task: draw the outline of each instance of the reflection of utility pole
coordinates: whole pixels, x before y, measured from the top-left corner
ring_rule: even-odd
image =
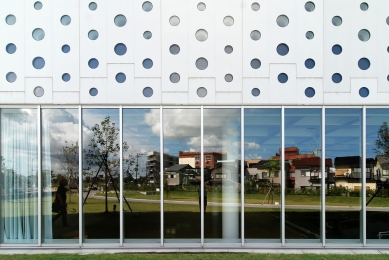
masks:
[[[142,156],[144,155],[141,153],[137,153],[136,156],[136,161],[135,170],[134,168],[136,175],[135,184],[137,187],[137,181],[138,171],[139,167],[138,169],[139,166],[138,163],[138,159],[141,155]]]

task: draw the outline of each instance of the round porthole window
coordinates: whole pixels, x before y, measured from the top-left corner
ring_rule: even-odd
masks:
[[[202,98],[206,96],[207,94],[207,89],[203,87],[201,87],[197,89],[197,95]]]
[[[370,32],[368,30],[364,29],[363,29],[359,31],[358,34],[358,38],[362,41],[368,41],[370,38]]]
[[[286,83],[288,80],[288,75],[285,73],[280,73],[278,76],[278,81],[281,83]]]
[[[180,54],[179,53],[180,51],[180,47],[176,44],[174,44],[170,46],[169,49],[170,53],[174,55]]]
[[[127,20],[125,16],[123,15],[117,15],[114,19],[114,21],[115,25],[119,27],[123,27],[126,24]]]
[[[33,30],[32,35],[33,39],[37,40],[35,41],[39,41],[43,39],[44,39],[45,35],[45,33],[41,28],[37,28]]]
[[[233,80],[233,75],[229,74],[226,74],[224,78],[226,82],[232,82]]]
[[[363,11],[367,11],[369,7],[370,6],[366,3],[364,2],[360,4],[360,9]]]
[[[258,41],[261,37],[261,33],[258,31],[257,30],[253,30],[250,34],[250,38],[255,41]]]
[[[146,12],[150,12],[153,8],[153,4],[151,2],[147,1],[142,4],[142,9]]]
[[[15,82],[17,78],[17,75],[13,72],[8,72],[6,75],[6,80],[11,83]]]
[[[313,12],[315,9],[315,4],[312,2],[308,2],[304,4],[306,5],[304,6],[306,11],[309,12]]]
[[[306,34],[306,38],[310,40],[314,38],[314,33],[311,31],[307,31]]]
[[[208,61],[204,58],[199,58],[197,59],[195,64],[198,69],[201,70],[205,70],[208,66]]]
[[[149,31],[145,31],[143,34],[144,39],[148,40],[152,38],[152,33]]]
[[[148,59],[144,59],[142,63],[142,64],[145,69],[149,69],[152,68],[153,64],[153,61],[151,59],[147,58]]]
[[[233,52],[233,47],[229,45],[227,45],[227,47],[226,45],[224,49],[225,53],[230,54]]]
[[[361,58],[358,62],[358,66],[361,70],[365,70],[369,69],[370,65],[370,63],[369,59],[365,58]]]
[[[250,63],[251,67],[254,69],[259,69],[261,65],[261,63],[259,59],[252,59]]]
[[[234,20],[233,17],[229,16],[227,16],[223,19],[223,23],[227,26],[232,26],[234,24]]]
[[[41,2],[38,1],[34,3],[34,8],[37,10],[41,10],[43,6]]]
[[[143,95],[148,98],[149,96],[150,98],[153,94],[153,89],[150,87],[145,87],[143,90]]]
[[[335,26],[340,26],[342,23],[342,18],[338,16],[334,16],[332,19],[332,24]]]
[[[97,8],[97,4],[95,2],[91,2],[89,5],[89,8],[91,11],[95,11]]]
[[[65,82],[71,81],[69,80],[71,79],[70,74],[66,73],[65,73],[62,75],[62,80]]]
[[[173,26],[178,26],[180,24],[180,20],[178,16],[172,16],[171,18],[170,16],[169,23]]]
[[[315,93],[315,89],[311,87],[309,87],[305,89],[305,93],[306,97],[310,98],[314,97]]]
[[[180,75],[177,73],[172,73],[170,76],[170,81],[173,83],[178,83],[180,80]]]
[[[88,33],[88,38],[91,40],[96,40],[99,36],[98,32],[95,30],[90,30]]]
[[[45,60],[41,57],[35,57],[32,62],[33,67],[36,69],[42,69],[45,65]]]
[[[334,73],[332,76],[332,81],[335,83],[340,83],[342,80],[342,75],[338,73]]]
[[[307,59],[305,62],[305,66],[307,69],[311,69],[315,67],[315,61],[312,59]]]
[[[7,15],[5,20],[8,25],[14,25],[16,22],[16,18],[15,16],[11,14],[12,15]]]
[[[96,69],[99,65],[99,61],[97,59],[93,58],[88,61],[88,66],[92,69]]]
[[[278,16],[276,20],[277,24],[281,27],[286,27],[289,23],[289,19],[288,17],[284,15],[279,15],[281,16]]]
[[[61,48],[62,52],[65,53],[69,53],[70,51],[70,46],[68,45],[63,45]]]
[[[126,76],[125,74],[120,72],[120,73],[117,74],[115,78],[118,83],[124,83],[126,80]]]
[[[127,51],[127,49],[126,45],[122,43],[119,43],[115,45],[114,50],[115,53],[120,56],[124,55]]]
[[[289,49],[288,45],[287,45],[283,43],[281,45],[280,43],[277,47],[277,49],[276,49],[278,54],[282,56],[284,56],[288,54],[289,50]]]
[[[89,94],[92,96],[96,96],[98,94],[98,90],[96,88],[92,88],[89,90]]]
[[[342,53],[342,47],[339,45],[334,45],[332,48],[332,50],[333,54],[338,55]]]
[[[14,54],[16,51],[16,45],[12,43],[10,43],[6,45],[6,52],[9,54]]]
[[[197,40],[202,42],[203,41],[207,40],[208,36],[208,34],[206,30],[202,29],[198,30],[195,34],[195,36]]]
[[[206,5],[202,2],[201,2],[197,5],[197,9],[200,11],[204,11],[206,9]]]
[[[70,24],[71,23],[71,19],[70,16],[66,15],[65,15],[61,17],[60,21],[62,25],[66,26]]]
[[[39,86],[34,88],[33,92],[36,97],[42,97],[44,94],[44,89],[41,87]]]
[[[260,90],[257,88],[253,88],[251,92],[251,94],[255,97],[259,96],[260,94]]]
[[[359,95],[364,98],[368,96],[369,96],[369,89],[365,87],[363,87],[359,89]]]
[[[260,9],[260,5],[259,4],[255,2],[256,3],[252,3],[251,8],[253,11],[258,11]]]

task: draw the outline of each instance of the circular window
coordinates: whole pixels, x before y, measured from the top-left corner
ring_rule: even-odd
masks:
[[[170,76],[170,81],[173,83],[178,83],[180,80],[180,75],[177,73],[172,73]]]
[[[197,59],[195,64],[198,69],[201,70],[205,70],[208,66],[208,61],[204,58],[199,58]]]
[[[227,45],[227,47],[226,45],[224,49],[225,53],[230,54],[233,52],[233,47],[229,45]]]
[[[260,94],[260,90],[257,88],[253,88],[251,92],[251,94],[255,97],[259,96]]]
[[[98,32],[96,30],[92,30],[88,32],[88,38],[91,40],[96,40],[99,36]]]
[[[5,20],[8,25],[14,25],[16,22],[16,17],[13,15],[7,15]]]
[[[126,75],[123,73],[118,73],[115,78],[118,83],[122,83],[126,81]]]
[[[11,83],[15,82],[17,78],[16,74],[13,72],[8,72],[6,75],[6,80]]]
[[[119,27],[123,27],[126,24],[127,20],[125,16],[123,15],[117,15],[114,19],[114,21],[115,25]]]
[[[362,41],[368,41],[370,38],[370,32],[368,30],[364,29],[363,29],[359,31],[358,34],[358,38]]]
[[[119,43],[115,45],[114,50],[115,53],[120,56],[124,55],[127,51],[127,49],[126,45],[122,43]]]
[[[207,89],[203,87],[201,87],[197,89],[197,95],[202,98],[206,96],[207,94]]]
[[[288,81],[288,77],[287,74],[283,73],[280,73],[278,76],[278,81],[281,83],[286,83]]]
[[[253,30],[250,34],[251,39],[255,41],[259,40],[261,37],[261,33],[259,31],[255,30]]]
[[[340,26],[342,23],[342,18],[338,16],[334,16],[332,19],[332,24],[335,26]]]
[[[69,53],[70,51],[70,46],[68,45],[63,45],[61,48],[62,52],[65,53]]]
[[[38,41],[42,40],[45,36],[45,32],[40,28],[35,28],[37,29],[34,29],[32,33],[32,37],[37,41]]]
[[[171,16],[173,17],[170,17],[169,22],[172,26],[178,26],[180,22],[180,21],[179,17],[175,16]]]
[[[62,76],[62,80],[65,82],[71,81],[70,80],[71,78],[69,74],[68,73],[64,73]]]
[[[305,67],[309,69],[310,69],[314,68],[315,64],[315,61],[312,59],[307,59],[305,62]]]
[[[66,26],[70,24],[71,23],[71,19],[70,16],[66,15],[62,16],[60,20],[63,25]]]
[[[143,90],[143,95],[146,97],[151,97],[153,94],[153,89],[150,87],[145,87]]]
[[[96,96],[98,94],[98,90],[96,88],[92,88],[89,90],[89,94],[92,96]]]
[[[368,10],[369,7],[367,3],[364,2],[360,4],[360,8],[363,12],[364,11]]]
[[[233,17],[229,16],[227,16],[223,19],[223,23],[227,26],[232,26],[234,24],[234,20]]]
[[[389,26],[389,15],[386,20],[386,22]]]
[[[89,8],[91,11],[95,11],[97,8],[97,4],[95,2],[91,2],[89,5]]]
[[[41,57],[35,57],[32,62],[33,67],[36,69],[42,69],[45,65],[45,60]]]
[[[289,24],[289,20],[287,16],[283,15],[279,15],[281,16],[278,16],[276,20],[277,24],[281,27],[285,27]]]
[[[88,61],[88,66],[93,69],[96,69],[99,65],[99,63],[97,59],[93,58]]]
[[[312,2],[308,2],[304,4],[306,5],[304,6],[306,11],[311,12],[315,10],[315,4]]]
[[[389,74],[387,77],[387,81],[389,81]]]
[[[147,1],[142,4],[142,9],[146,12],[150,12],[153,8],[153,4],[151,2]]]
[[[143,37],[147,40],[152,38],[152,33],[150,31],[146,31],[143,33]]]
[[[362,70],[367,70],[370,66],[370,61],[366,58],[361,58],[358,62],[358,67]]]
[[[279,44],[277,47],[277,49],[276,49],[278,54],[282,56],[283,56],[287,55],[289,51],[289,47],[286,44],[282,43],[283,44]]]
[[[315,89],[311,87],[309,87],[305,89],[305,93],[306,97],[311,98],[315,95]]]
[[[180,51],[180,47],[178,45],[174,44],[170,46],[169,49],[170,53],[174,55],[177,55]]]
[[[338,73],[334,73],[332,76],[332,81],[335,83],[340,83],[342,80],[342,75]]]
[[[16,52],[16,45],[12,43],[10,43],[6,45],[6,51],[7,53],[12,54]]]
[[[254,69],[259,69],[261,65],[261,63],[259,59],[252,59],[250,63],[251,67]]]
[[[363,87],[359,89],[359,95],[364,98],[368,96],[369,94],[369,89],[365,87]]]
[[[255,2],[256,3],[252,3],[251,8],[253,11],[258,11],[260,9],[260,5],[259,4]]]
[[[39,86],[34,88],[33,92],[36,97],[42,97],[44,94],[44,89],[41,87]]]
[[[208,36],[208,34],[206,30],[202,29],[198,30],[195,34],[195,36],[197,40],[202,42],[206,40],[207,40]]]
[[[229,74],[226,74],[224,78],[226,82],[232,82],[233,80],[233,75]]]
[[[200,11],[204,11],[206,9],[206,5],[202,2],[201,2],[197,5],[197,9]]]
[[[306,34],[306,38],[310,40],[314,38],[314,33],[311,31],[307,31]]]
[[[151,59],[147,58],[148,59],[144,59],[142,63],[142,64],[145,69],[149,69],[152,68],[153,64],[153,61]]]
[[[38,1],[34,3],[34,8],[37,10],[41,10],[43,6],[41,2]]]
[[[336,55],[338,55],[342,53],[342,47],[339,45],[334,45],[332,48],[332,52]]]

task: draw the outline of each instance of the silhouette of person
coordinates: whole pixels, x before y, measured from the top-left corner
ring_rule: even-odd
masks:
[[[207,202],[207,192],[205,184],[203,187],[204,187],[204,212],[206,212]],[[199,185],[198,193],[199,201],[199,208],[201,212],[201,186]]]
[[[60,217],[62,216],[62,223],[64,227],[68,226],[67,219],[67,209],[66,196],[66,192],[69,190],[65,187],[68,185],[68,181],[66,179],[62,179],[56,193],[55,203],[58,205],[59,211],[59,212],[52,220],[53,223]]]

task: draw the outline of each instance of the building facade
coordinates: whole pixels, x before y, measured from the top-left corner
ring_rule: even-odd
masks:
[[[93,1],[77,0],[1,0],[0,45],[0,116],[1,213],[0,248],[15,247],[95,247],[144,249],[167,248],[185,249],[192,248],[311,248],[386,248],[389,240],[389,186],[385,163],[389,154],[389,103],[389,2],[385,0],[358,1],[352,0],[214,0],[210,1],[178,0],[97,0]],[[315,177],[314,187],[288,185],[288,153],[298,148],[300,154],[315,158],[314,166],[300,164],[300,171]],[[191,176],[197,180],[196,185],[165,185],[163,171],[177,163],[185,153],[190,156],[182,162],[198,169]],[[62,179],[79,181],[66,190],[67,211],[57,218],[52,206]],[[217,185],[211,185],[207,155],[222,154],[217,176],[232,173],[234,185],[229,185],[220,177]],[[260,185],[250,178],[246,165],[248,160],[257,160],[266,180]],[[338,158],[355,158],[352,166],[344,164],[336,170]],[[325,172],[334,173],[334,180],[322,177]],[[348,172],[354,176],[336,176],[340,170]],[[343,179],[342,186],[336,186],[336,178]]]

